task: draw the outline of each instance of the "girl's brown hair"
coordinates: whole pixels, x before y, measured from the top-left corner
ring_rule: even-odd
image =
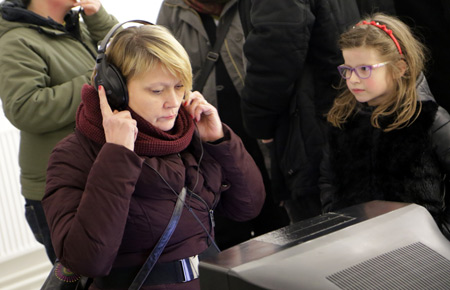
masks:
[[[381,13],[377,13],[362,20],[368,22],[374,21],[387,27],[387,30],[391,30],[401,49],[401,54],[394,41],[385,30],[371,24],[356,25],[341,35],[339,42],[340,50],[363,47],[372,48],[376,50],[382,58],[381,61],[388,61],[387,68],[394,81],[394,90],[388,98],[387,102],[376,107],[371,118],[371,123],[375,128],[380,128],[380,118],[387,116],[393,116],[393,121],[383,129],[385,132],[405,127],[414,122],[421,109],[421,102],[417,103],[416,81],[420,74],[424,70],[425,56],[425,48],[423,44],[415,38],[410,29],[407,25],[395,17]],[[332,107],[327,115],[327,119],[333,126],[341,128],[346,121],[354,112],[358,103],[353,95],[348,89],[344,80],[341,84],[342,93],[336,98]],[[406,69],[402,75],[402,70],[406,65]]]

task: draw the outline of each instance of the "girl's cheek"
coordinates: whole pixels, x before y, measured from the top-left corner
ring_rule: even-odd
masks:
[[[377,84],[376,80],[375,80],[371,78],[367,79],[366,79],[364,83],[365,87],[369,88],[373,88],[373,87],[377,86]]]

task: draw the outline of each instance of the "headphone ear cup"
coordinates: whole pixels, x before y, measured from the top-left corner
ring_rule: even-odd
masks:
[[[94,77],[94,83],[96,90],[101,84],[105,89],[107,99],[110,106],[113,110],[123,110],[127,108],[129,99],[127,86],[126,85],[126,81],[118,68],[107,62],[105,53],[108,42],[111,38],[122,25],[133,22],[145,25],[153,25],[153,23],[143,20],[131,20],[115,24],[106,35],[99,46],[98,53],[99,53],[96,59],[96,74]]]
[[[107,63],[105,54],[97,59],[101,62],[97,64],[97,74],[94,79],[95,84],[97,89],[100,84],[104,87],[109,105],[114,110],[116,109],[120,111],[126,109],[128,102],[128,91],[125,80],[118,68],[111,64]]]

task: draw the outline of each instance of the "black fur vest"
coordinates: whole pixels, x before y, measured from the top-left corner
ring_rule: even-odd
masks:
[[[437,157],[433,149],[430,129],[433,123],[438,106],[435,102],[429,101],[423,103],[421,112],[417,119],[409,126],[402,129],[385,132],[370,125],[371,111],[369,107],[364,108],[346,123],[343,130],[335,128],[331,129],[330,142],[330,168],[335,174],[336,190],[332,200],[331,209],[334,210],[372,200],[381,200],[417,203],[427,208],[434,217],[442,211],[442,176]]]

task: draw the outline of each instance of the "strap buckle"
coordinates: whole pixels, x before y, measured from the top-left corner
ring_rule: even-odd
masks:
[[[184,281],[181,282],[188,282],[195,279],[199,277],[199,262],[198,255],[197,255],[187,258],[179,260],[181,264],[184,278]]]
[[[211,61],[216,62],[219,58],[219,54],[215,52],[211,51],[209,51],[206,57],[206,59],[210,60]]]

